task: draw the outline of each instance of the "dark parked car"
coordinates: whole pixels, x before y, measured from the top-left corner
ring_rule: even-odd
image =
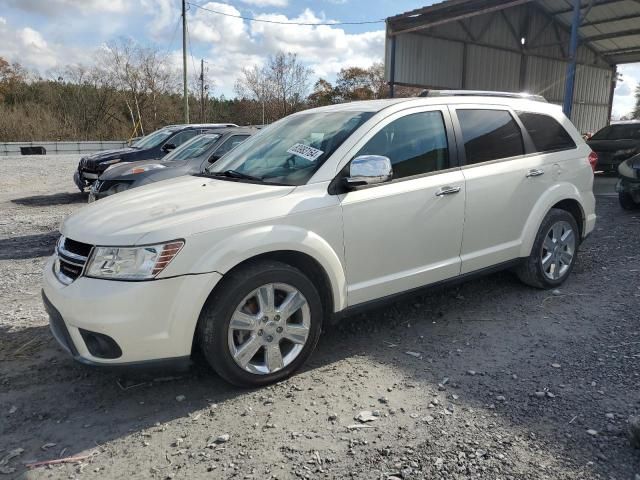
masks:
[[[184,175],[200,173],[204,167],[214,162],[255,133],[257,129],[236,127],[232,128],[218,129],[214,132],[198,135],[174,150],[161,160],[152,160],[135,162],[112,166],[105,171],[91,187],[89,198],[89,202],[136,187],[159,181]]]
[[[639,154],[621,163],[618,169],[619,175],[619,180],[616,189],[618,193],[620,205],[627,210],[631,210],[640,208],[640,154]]]
[[[221,128],[236,127],[236,124],[192,124],[188,125],[170,125],[141,138],[130,146],[120,149],[103,151],[81,158],[77,170],[74,174],[74,182],[81,191],[92,184],[108,167],[118,163],[157,159],[164,157],[167,153],[199,134],[210,132]]]
[[[640,152],[640,121],[627,121],[613,124],[604,128],[599,131],[587,142],[593,151],[597,153],[598,157],[597,169],[603,171],[612,173],[617,172],[618,166],[624,161]]]

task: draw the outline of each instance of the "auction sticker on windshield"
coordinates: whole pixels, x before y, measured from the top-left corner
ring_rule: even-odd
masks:
[[[298,143],[288,149],[287,152],[305,159],[312,162],[316,161],[324,152],[315,148]]]

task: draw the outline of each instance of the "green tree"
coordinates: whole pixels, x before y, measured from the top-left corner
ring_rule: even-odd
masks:
[[[321,78],[315,83],[313,92],[308,96],[308,102],[310,107],[317,107],[329,105],[337,103],[338,93],[331,83],[324,79]]]

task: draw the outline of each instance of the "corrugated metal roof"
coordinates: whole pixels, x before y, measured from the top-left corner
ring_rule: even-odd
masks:
[[[636,0],[581,0],[583,20],[579,32],[582,44],[590,48],[609,64],[640,62],[640,2]],[[439,28],[449,23],[477,18],[486,13],[495,12],[527,3],[536,3],[547,13],[553,23],[557,23],[566,33],[571,27],[573,2],[568,0],[446,0],[435,4],[403,13],[387,19],[389,33],[393,35],[408,32],[417,32],[427,29]],[[556,40],[542,46],[555,49],[566,39]],[[499,35],[505,32],[490,31],[490,35]],[[495,40],[509,42],[507,37]]]

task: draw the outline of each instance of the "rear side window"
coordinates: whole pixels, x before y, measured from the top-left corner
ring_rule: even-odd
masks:
[[[467,165],[516,156],[524,154],[524,149],[521,131],[518,125],[508,111],[502,110],[458,109],[457,114],[462,131],[465,148]]]
[[[368,155],[380,155],[388,157],[392,164],[394,179],[409,177],[428,173],[448,168],[449,164],[447,137],[443,117],[441,111],[431,111],[407,115],[388,124],[375,134],[362,148],[355,156]]]
[[[524,126],[530,135],[535,147],[538,152],[548,152],[560,150],[564,150],[576,148],[576,144],[566,130],[551,116],[542,114],[527,112],[517,112],[518,115]]]

